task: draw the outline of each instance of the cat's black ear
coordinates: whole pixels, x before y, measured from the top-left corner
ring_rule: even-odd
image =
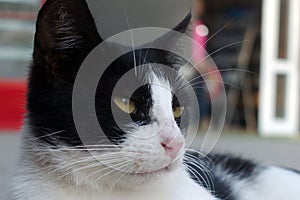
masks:
[[[36,70],[47,74],[40,74],[40,76],[44,76],[49,81],[60,77],[72,79],[72,76],[74,76],[85,58],[91,50],[99,44],[102,40],[98,33],[94,20],[89,10],[87,3],[83,0],[47,0],[45,4],[39,13],[37,21],[33,57],[33,68],[42,68],[45,70]]]

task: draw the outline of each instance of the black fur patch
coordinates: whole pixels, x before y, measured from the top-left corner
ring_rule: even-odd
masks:
[[[98,33],[94,20],[89,10],[88,6],[84,0],[48,0],[43,7],[38,15],[34,45],[33,62],[30,71],[27,99],[27,107],[28,111],[27,116],[30,129],[34,136],[45,142],[54,146],[58,144],[63,143],[70,145],[83,145],[78,135],[73,121],[72,110],[72,96],[73,86],[77,72],[85,58],[102,40]],[[110,111],[111,93],[114,85],[120,77],[134,66],[132,51],[115,61],[108,69],[100,80],[96,96],[96,103],[95,107],[100,124],[109,138],[114,141],[123,139],[124,133],[115,124]],[[186,63],[182,59],[167,52],[151,49],[143,49],[135,52],[137,64],[156,63],[161,63],[176,68]],[[149,111],[151,104],[150,91],[149,86],[145,85],[136,91],[131,98],[137,102],[139,108],[138,112],[131,115],[133,121],[142,125],[150,123]],[[191,17],[190,13],[174,30],[182,32],[187,28]],[[172,44],[170,34],[157,40]],[[134,82],[139,80],[130,80]]]
[[[289,168],[284,168],[295,173],[299,174],[300,176],[300,171],[298,170],[293,169]]]
[[[235,200],[237,199],[231,187],[232,179],[230,180],[226,179],[227,176],[234,177],[238,180],[249,179],[255,178],[259,167],[251,161],[229,155],[215,154],[211,154],[203,158],[198,153],[192,152],[187,152],[187,157],[192,158],[194,162],[198,163],[198,165],[203,167],[198,167],[192,162],[185,162],[185,164],[189,166],[189,171],[190,175],[196,182],[209,190],[214,195],[219,198],[223,200]]]
[[[99,44],[102,40],[98,33],[92,16],[85,1],[83,0],[74,1],[70,0],[50,0],[45,3],[38,16],[34,43],[33,62],[30,71],[30,76],[28,85],[27,104],[29,124],[34,135],[47,143],[55,145],[57,140],[73,145],[77,145],[81,144],[80,139],[76,133],[73,123],[71,104],[73,84],[78,70],[81,64],[90,51]]]

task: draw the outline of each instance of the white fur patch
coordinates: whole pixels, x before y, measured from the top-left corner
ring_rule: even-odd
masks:
[[[172,94],[171,89],[169,85],[166,81],[158,79],[158,78],[154,76],[153,81],[151,85],[152,97],[154,103],[152,108],[153,116],[159,121],[168,120],[172,121],[173,120],[175,124],[175,122],[174,117],[172,111]]]
[[[300,175],[290,171],[276,167],[269,167],[260,173],[256,179],[249,181],[240,188],[238,195],[240,200],[293,200],[300,199]]]
[[[11,199],[25,200],[39,200],[43,199],[52,200],[109,200],[169,200],[217,200],[209,192],[192,181],[183,170],[177,170],[168,176],[155,182],[150,186],[136,190],[132,190],[112,189],[104,188],[97,190],[93,190],[87,187],[70,187],[66,184],[59,184],[50,179],[44,179],[44,177],[33,174],[26,176],[20,176],[16,179],[15,192]]]

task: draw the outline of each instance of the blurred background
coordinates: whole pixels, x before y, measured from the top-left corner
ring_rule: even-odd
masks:
[[[194,16],[191,28],[191,36],[204,47],[214,60],[215,65],[199,65],[198,70],[204,74],[213,74],[206,77],[212,83],[205,89],[197,91],[200,103],[201,118],[200,125],[203,129],[208,127],[210,116],[210,101],[218,101],[219,84],[224,84],[226,88],[227,102],[227,110],[226,121],[223,133],[214,150],[224,152],[230,152],[268,163],[300,169],[300,145],[299,134],[300,110],[299,106],[300,90],[300,39],[300,0],[229,0],[225,1],[213,0],[154,0],[150,1],[128,0],[96,1],[88,0],[102,37],[106,38],[129,28],[144,27],[148,26],[172,28],[191,10]],[[31,59],[34,31],[37,12],[46,0],[0,0],[0,200],[5,199],[10,176],[16,164],[20,146],[20,129],[24,112],[27,74]],[[205,55],[190,47],[197,54],[196,59],[202,60]],[[222,77],[214,76],[214,70],[220,70]],[[207,96],[208,92],[214,93],[210,100]],[[130,24],[125,21],[127,17]]]

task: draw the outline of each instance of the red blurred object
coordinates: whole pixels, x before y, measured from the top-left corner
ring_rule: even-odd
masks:
[[[47,0],[41,0],[41,5],[43,5],[46,1]]]
[[[0,18],[3,19],[12,19],[17,20],[24,21],[28,20],[31,21],[36,19],[36,14],[31,12],[25,11],[15,11],[1,10],[0,13]]]
[[[26,81],[24,80],[0,80],[0,130],[17,131],[19,130],[22,124],[23,118],[25,113],[26,93]]]

